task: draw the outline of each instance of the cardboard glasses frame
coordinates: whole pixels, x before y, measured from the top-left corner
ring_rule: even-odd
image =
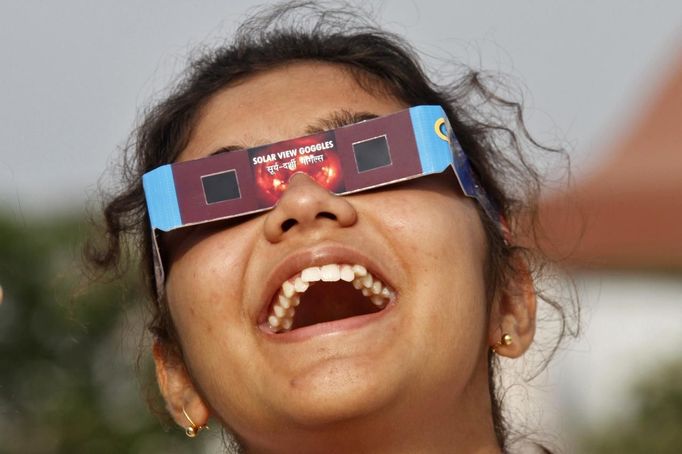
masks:
[[[167,232],[184,227],[253,214],[273,208],[286,189],[290,177],[297,172],[305,173],[321,186],[338,195],[350,194],[445,171],[449,166],[453,169],[463,193],[477,200],[489,218],[506,230],[497,208],[486,194],[454,134],[443,109],[439,106],[417,106],[400,112],[327,131],[258,147],[222,153],[195,160],[163,165],[143,175],[143,184],[151,226],[157,294],[162,296],[165,276],[157,235],[158,231]]]

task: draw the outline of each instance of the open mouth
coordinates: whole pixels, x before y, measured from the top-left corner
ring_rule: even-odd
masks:
[[[275,295],[268,309],[266,321],[267,328],[274,333],[282,333],[317,324],[369,314],[383,310],[394,298],[395,293],[391,288],[361,265],[341,264],[326,264],[328,265],[310,267],[285,281]]]

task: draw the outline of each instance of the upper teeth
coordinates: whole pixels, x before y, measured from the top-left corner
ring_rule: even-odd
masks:
[[[300,295],[306,291],[311,284],[321,281],[328,282],[335,282],[339,281],[352,282],[355,289],[362,290],[363,295],[369,297],[373,304],[380,308],[385,307],[393,296],[393,291],[382,282],[367,271],[363,265],[336,264],[329,264],[319,267],[315,266],[304,269],[299,275],[289,279],[282,284],[275,301],[270,310],[268,318],[268,324],[273,331],[279,332],[291,330],[296,307],[300,304]]]

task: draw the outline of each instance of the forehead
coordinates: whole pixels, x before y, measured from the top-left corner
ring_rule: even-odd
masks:
[[[219,92],[209,99],[199,114],[187,146],[180,156],[180,161],[195,159],[206,155],[219,148],[232,145],[246,148],[287,139],[303,135],[307,126],[335,111],[366,112],[382,116],[410,107],[386,95],[384,89],[371,93],[361,87],[348,69],[342,65],[318,62],[300,62],[279,67],[254,74]]]

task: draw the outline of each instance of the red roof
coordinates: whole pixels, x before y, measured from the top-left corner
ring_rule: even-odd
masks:
[[[682,57],[675,66],[671,76],[623,137],[609,153],[610,157],[592,173],[579,181],[571,191],[543,200],[540,211],[543,227],[550,240],[546,246],[551,255],[565,258],[568,265],[573,267],[682,269]]]

